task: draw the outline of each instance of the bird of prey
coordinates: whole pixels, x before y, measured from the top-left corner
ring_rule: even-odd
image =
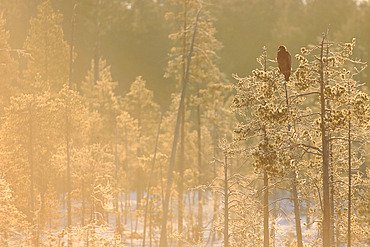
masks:
[[[278,50],[277,57],[278,66],[280,71],[284,76],[285,77],[285,81],[289,81],[289,79],[291,72],[291,56],[287,50],[285,46],[280,46]]]

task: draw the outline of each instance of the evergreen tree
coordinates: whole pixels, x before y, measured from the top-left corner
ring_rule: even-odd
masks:
[[[57,100],[58,114],[57,118],[60,131],[61,129],[60,136],[64,141],[62,145],[65,147],[66,158],[65,161],[66,178],[65,185],[67,197],[67,225],[71,233],[72,230],[72,201],[71,197],[73,190],[73,183],[71,180],[71,148],[74,146],[78,147],[83,141],[85,136],[87,123],[86,122],[87,110],[84,106],[81,98],[76,91],[70,90],[66,83],[60,92],[59,92]],[[72,245],[71,238],[68,239],[69,245]],[[70,234],[67,236],[71,237]]]
[[[116,118],[120,113],[121,109],[119,103],[120,99],[115,94],[115,90],[117,86],[117,82],[114,82],[111,75],[111,66],[107,65],[106,60],[100,58],[99,63],[99,80],[95,82],[95,63],[93,59],[91,62],[91,69],[89,70],[85,79],[81,85],[81,91],[86,100],[86,105],[89,109],[90,112],[97,115],[91,119],[91,129],[89,136],[91,142],[102,142],[108,144],[113,145],[116,125]]]
[[[159,111],[159,107],[153,100],[153,92],[146,88],[146,81],[139,75],[130,87],[130,91],[122,98],[122,108],[135,119],[137,120],[137,128],[139,131],[138,139],[135,141],[138,145],[136,150],[137,164],[134,168],[135,180],[136,180],[134,184],[137,191],[138,198],[137,199],[139,203],[142,197],[141,194],[145,189],[145,184],[142,183],[145,175],[149,174],[150,168],[144,163],[142,158],[147,158],[153,151],[153,147],[155,142],[156,130],[156,125],[158,124],[160,115]]]
[[[191,77],[189,81],[189,95],[185,95],[188,98],[186,107],[191,106],[195,120],[191,121],[197,131],[197,160],[196,160],[198,172],[198,185],[203,183],[204,171],[206,170],[204,166],[207,161],[206,157],[202,157],[203,152],[202,139],[205,139],[202,133],[202,114],[200,89],[205,88],[207,84],[223,82],[224,80],[223,76],[216,64],[218,59],[217,52],[221,48],[221,44],[215,37],[216,30],[213,25],[213,20],[208,9],[204,9],[198,23],[200,30],[194,42],[195,47],[192,62],[189,69],[191,73]],[[175,2],[175,6],[176,12],[170,12],[165,15],[167,19],[180,23],[180,31],[171,34],[169,37],[176,44],[171,50],[170,55],[172,59],[168,62],[165,77],[173,76],[180,84],[184,82],[186,65],[188,58],[186,57],[192,37],[188,31],[192,29],[196,14],[202,6],[202,2],[185,0],[179,2]],[[203,219],[203,208],[202,191],[197,192],[199,196],[198,205],[198,211],[197,236],[194,237],[199,241],[203,241],[202,233]],[[186,124],[182,119],[182,125]]]
[[[16,91],[14,85],[18,75],[18,63],[11,54],[17,52],[16,50],[12,51],[9,42],[9,36],[10,38],[9,31],[5,30],[5,25],[6,21],[2,13],[0,16],[0,61],[1,59],[0,74],[2,75],[0,81],[1,87],[2,87],[0,95],[0,116],[4,116],[4,107],[10,103],[10,97],[15,94]]]
[[[264,247],[269,246],[270,237],[269,230],[269,208],[270,203],[268,191],[271,185],[269,185],[270,177],[279,177],[284,175],[286,169],[290,168],[289,156],[284,151],[276,152],[280,149],[281,145],[286,145],[281,140],[290,140],[290,131],[286,127],[289,123],[289,106],[280,104],[284,101],[285,95],[285,91],[284,84],[279,83],[278,78],[278,72],[276,69],[268,70],[267,63],[267,53],[265,48],[264,52],[257,60],[262,68],[253,70],[253,75],[242,78],[234,75],[238,82],[235,87],[237,92],[233,101],[233,108],[242,118],[235,131],[236,135],[234,141],[240,144],[244,152],[254,158],[254,165],[256,173],[262,173],[264,182],[263,191],[264,239]],[[252,141],[253,137],[259,138],[256,141]],[[251,146],[250,142],[255,144]]]
[[[52,7],[50,0],[46,0],[38,6],[38,12],[36,17],[31,18],[30,23],[30,31],[24,44],[24,48],[32,57],[27,64],[27,68],[24,72],[24,89],[28,92],[37,92],[50,89],[53,93],[57,93],[68,80],[69,62],[69,46],[65,40],[62,27],[63,15],[59,12],[55,12]],[[45,83],[41,86],[36,83],[40,80]]]
[[[12,191],[9,183],[2,177],[0,179],[0,218],[1,216],[0,231],[1,235],[0,240],[2,246],[19,245],[23,244],[21,239],[25,237],[25,231],[27,227],[27,223],[25,219],[25,215],[15,206],[14,201],[14,195]]]
[[[138,76],[135,81],[131,84],[129,92],[123,97],[122,102],[122,107],[134,118],[138,120],[138,126],[141,130],[142,134],[142,138],[148,138],[150,139],[149,143],[153,143],[155,135],[156,129],[154,129],[150,126],[155,126],[159,121],[160,114],[159,111],[159,105],[153,101],[154,95],[152,91],[148,89],[146,85],[146,81],[140,76]],[[144,146],[144,150],[146,150]]]
[[[320,76],[320,118],[312,119],[315,124],[310,126],[311,130],[309,135],[313,143],[322,149],[323,163],[317,158],[314,164],[324,173],[322,177],[324,214],[323,219],[323,243],[327,244],[334,241],[339,242],[343,241],[341,231],[347,229],[347,245],[351,246],[351,225],[357,221],[351,211],[352,206],[357,203],[352,194],[355,187],[364,182],[357,175],[353,174],[352,169],[358,169],[364,162],[354,157],[360,157],[363,149],[363,138],[367,138],[368,133],[365,127],[369,120],[369,110],[368,95],[361,90],[355,78],[365,67],[365,63],[352,58],[353,51],[355,44],[355,38],[351,43],[329,42],[326,34],[318,47],[311,49],[302,48],[302,53],[308,55],[316,52],[320,54],[320,59],[311,62],[302,55],[297,55],[300,65],[296,73],[297,79],[297,86],[306,94],[318,94],[317,83],[314,78]],[[343,186],[338,186],[334,181],[343,180],[342,174],[343,170],[348,170],[348,188],[344,189]],[[343,222],[343,203],[347,203],[347,222],[348,228],[342,228]],[[311,131],[316,128],[316,133]],[[324,160],[326,154],[326,166]],[[357,184],[354,188],[352,183]],[[319,68],[315,72],[314,68]],[[326,153],[324,148],[326,144]],[[317,113],[310,116],[315,116]]]
[[[32,243],[36,246],[39,242],[39,235],[48,220],[45,213],[49,210],[45,201],[46,192],[49,184],[55,181],[56,172],[51,165],[51,158],[54,151],[61,141],[55,128],[57,111],[54,102],[48,93],[39,96],[22,94],[18,97],[13,97],[9,108],[7,108],[1,133],[2,144],[1,149],[2,171],[4,172],[6,180],[13,186],[13,191],[17,196],[15,199],[15,205],[25,214],[33,229],[32,234]],[[12,174],[18,174],[16,177]]]

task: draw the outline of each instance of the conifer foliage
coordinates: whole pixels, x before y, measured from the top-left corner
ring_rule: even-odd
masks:
[[[0,0],[0,29],[0,246],[161,246],[299,246],[364,246],[370,244],[369,165],[370,110],[366,63],[360,59],[368,57],[366,34],[355,34],[352,27],[356,24],[359,30],[366,30],[369,8],[368,2],[337,1],[335,9],[349,15],[342,19],[322,11],[334,2],[284,0],[249,1],[237,0],[207,1],[194,0],[144,1],[96,0],[65,1],[55,0],[22,1]],[[289,80],[285,80],[278,67],[275,50],[286,41],[293,60]],[[317,38],[317,32],[327,20],[334,20],[333,28]],[[257,60],[251,59],[257,52],[256,44],[266,44]],[[339,42],[335,40],[348,40],[349,34],[360,37],[349,42]],[[299,27],[301,23],[313,25],[306,29]],[[69,45],[63,34],[71,37]],[[302,42],[307,45],[297,52]]]
[[[49,89],[54,93],[56,93],[61,89],[63,84],[67,82],[68,78],[68,72],[69,64],[68,60],[69,56],[69,46],[64,39],[64,35],[62,27],[63,15],[53,9],[50,0],[46,0],[38,6],[37,15],[30,20],[30,27],[28,35],[23,48],[29,53],[31,57],[28,61],[27,68],[24,72],[24,86],[33,92],[42,90]],[[43,85],[39,85],[41,79]]]

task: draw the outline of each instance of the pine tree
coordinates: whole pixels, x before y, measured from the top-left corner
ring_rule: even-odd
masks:
[[[242,119],[235,131],[236,135],[234,138],[236,143],[247,146],[245,153],[252,156],[254,160],[255,171],[263,174],[263,182],[264,180],[263,193],[264,237],[264,246],[269,246],[270,237],[269,230],[269,207],[270,203],[269,196],[270,181],[271,177],[284,175],[284,167],[289,169],[289,162],[284,152],[277,152],[281,143],[282,139],[289,140],[289,133],[284,125],[287,125],[288,115],[288,109],[287,105],[281,105],[280,102],[284,102],[285,94],[284,86],[278,82],[278,78],[275,74],[277,70],[268,71],[267,62],[267,52],[265,47],[263,54],[257,60],[261,68],[253,70],[253,75],[243,78],[234,75],[238,82],[236,86],[237,93],[233,101],[233,109],[240,115]],[[257,144],[251,145],[249,144],[254,137],[258,137]]]
[[[340,220],[341,204],[346,201],[343,190],[343,186],[339,186],[333,182],[342,179],[340,174],[343,169],[343,160],[347,160],[348,176],[348,211],[351,211],[351,206],[356,200],[352,201],[351,191],[352,185],[351,178],[352,174],[351,169],[361,164],[361,161],[354,159],[354,153],[360,154],[363,147],[360,143],[362,138],[366,138],[367,132],[364,127],[369,120],[368,115],[368,96],[359,90],[358,83],[355,78],[363,69],[365,64],[351,58],[355,41],[350,43],[330,42],[326,33],[319,45],[311,49],[302,48],[302,53],[308,55],[318,53],[319,60],[309,62],[307,58],[301,55],[296,56],[300,63],[296,75],[297,79],[296,86],[301,89],[303,95],[309,95],[320,94],[320,118],[312,120],[316,124],[310,128],[316,128],[316,132],[304,132],[310,135],[313,143],[317,145],[322,155],[322,162],[314,165],[322,168],[323,204],[324,208],[323,221],[323,244],[327,245],[334,241],[340,242]],[[353,220],[350,212],[348,212],[348,230]],[[343,141],[348,145],[347,152],[344,151]],[[350,231],[347,231],[348,235],[348,245],[350,245]],[[314,78],[319,78],[320,85],[318,86]],[[312,117],[319,113],[313,113],[306,117]],[[356,179],[357,184],[362,180]]]
[[[138,138],[136,141],[137,145],[136,156],[140,158],[148,157],[153,152],[153,148],[155,141],[156,131],[156,127],[158,124],[160,115],[159,110],[159,105],[153,101],[153,92],[146,87],[146,81],[140,76],[130,85],[130,90],[122,99],[122,108],[134,118],[137,120],[137,129],[140,130]],[[133,171],[136,175],[135,188],[137,189],[138,201],[140,204],[142,192],[145,190],[145,185],[141,182],[144,178],[143,176],[149,174],[150,168],[146,167],[145,163],[141,162],[142,159],[137,159],[138,162]]]
[[[68,80],[69,62],[69,46],[64,39],[62,24],[63,18],[62,14],[53,10],[50,0],[46,0],[38,6],[38,12],[36,17],[31,18],[30,23],[30,31],[24,44],[24,48],[32,57],[27,64],[27,68],[24,72],[24,82],[23,82],[26,92],[37,92],[50,89],[53,93],[57,93]],[[42,80],[43,85],[38,85],[37,80]]]
[[[203,109],[201,109],[201,101],[199,91],[210,83],[218,83],[223,81],[223,75],[219,70],[216,64],[218,59],[217,52],[221,48],[221,44],[215,37],[216,30],[213,25],[213,20],[208,9],[204,9],[198,23],[200,31],[194,43],[195,47],[192,62],[189,69],[192,75],[189,81],[189,92],[186,96],[188,100],[186,108],[190,106],[196,118],[192,121],[197,131],[197,144],[198,184],[202,184],[205,170],[204,164],[207,162],[206,157],[202,157],[203,152],[202,141],[204,138],[202,134],[202,117]],[[184,0],[179,2],[174,2],[178,12],[170,12],[165,15],[167,19],[181,24],[180,31],[170,34],[169,37],[175,44],[170,53],[171,58],[166,69],[165,77],[173,76],[180,84],[184,82],[186,65],[188,58],[186,57],[192,37],[189,33],[192,28],[194,21],[196,17],[195,13],[202,7],[202,3],[197,1]],[[198,191],[199,198],[198,201],[198,211],[197,236],[195,238],[201,242],[203,239],[202,235],[203,217],[203,206],[202,191]],[[182,119],[182,125],[184,125],[184,119]]]
[[[189,79],[190,71],[191,59],[193,54],[196,34],[197,32],[197,27],[201,9],[199,9],[194,23],[194,29],[190,46],[188,58],[185,69],[184,78],[182,85],[181,95],[178,109],[177,113],[176,122],[173,141],[167,178],[168,178],[165,195],[164,194],[165,198],[163,202],[163,214],[161,226],[160,245],[164,247],[167,246],[167,230],[168,212],[171,195],[171,191],[173,176],[177,146],[179,134],[181,119],[183,114],[182,113],[185,109],[184,105],[186,93],[187,85]]]
[[[26,216],[15,206],[14,201],[14,195],[11,189],[11,185],[2,177],[0,177],[0,215],[1,219],[0,228],[0,232],[1,236],[0,239],[2,246],[21,245],[22,243],[21,237],[25,237],[25,231],[27,227]]]
[[[17,72],[18,67],[18,63],[12,55],[12,53],[21,52],[16,50],[12,51],[9,42],[9,36],[10,38],[9,32],[5,28],[6,21],[2,13],[0,16],[0,62],[1,60],[0,72],[1,76],[0,83],[2,87],[0,95],[0,116],[4,116],[4,107],[10,103],[10,97],[15,94],[16,90],[14,86],[16,80],[18,75]]]
[[[21,96],[12,98],[10,106],[7,109],[2,127],[1,135],[2,143],[1,150],[2,170],[5,174],[5,178],[12,184],[14,192],[17,196],[14,204],[25,214],[33,229],[32,236],[32,241],[34,245],[38,245],[40,232],[48,220],[45,214],[48,210],[44,202],[48,184],[55,180],[56,171],[50,166],[52,154],[61,141],[54,126],[56,126],[55,117],[57,113],[54,102],[48,93],[39,96],[22,94]],[[18,173],[18,177],[13,175]]]
[[[100,59],[98,64],[99,66],[99,80],[95,82],[95,63],[93,59],[91,62],[91,68],[88,72],[81,86],[81,90],[82,94],[85,98],[86,105],[91,113],[97,112],[99,118],[94,118],[93,121],[97,121],[96,123],[97,129],[91,129],[90,135],[90,142],[101,142],[113,144],[116,122],[116,118],[119,114],[121,109],[119,103],[120,99],[114,94],[118,83],[113,81],[111,74],[111,66],[107,65],[106,60]]]
[[[71,181],[71,147],[81,145],[84,139],[87,128],[86,118],[87,114],[87,110],[84,106],[82,102],[82,97],[79,96],[77,92],[72,90],[65,84],[62,90],[59,92],[57,100],[58,113],[59,113],[57,117],[58,121],[58,127],[62,130],[60,134],[61,137],[64,141],[63,145],[65,146],[66,158],[65,162],[66,178],[65,184],[67,197],[67,225],[69,229],[68,241],[69,245],[72,245],[71,239],[72,223],[72,201],[71,197],[73,189],[73,181]]]
[[[151,90],[147,88],[145,80],[140,76],[138,76],[135,81],[131,84],[129,92],[123,97],[122,101],[123,109],[128,112],[131,116],[138,120],[138,126],[141,130],[144,138],[151,138],[151,143],[153,143],[156,132],[157,131],[149,126],[155,126],[158,124],[160,115],[159,112],[159,105],[153,101],[154,94]]]
[[[117,138],[118,152],[122,155],[119,155],[118,160],[118,167],[116,165],[116,169],[118,168],[117,173],[120,178],[116,181],[117,185],[116,189],[117,196],[122,191],[125,193],[124,224],[127,224],[131,208],[130,197],[131,191],[135,190],[134,186],[136,181],[134,174],[135,166],[138,162],[138,158],[136,154],[139,145],[141,144],[137,142],[140,135],[140,130],[138,127],[138,120],[134,119],[128,112],[122,111],[120,115],[117,118]]]

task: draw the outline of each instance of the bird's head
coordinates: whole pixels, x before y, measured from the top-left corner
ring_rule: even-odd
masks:
[[[286,47],[282,45],[283,46],[279,46],[278,51],[286,51]]]

